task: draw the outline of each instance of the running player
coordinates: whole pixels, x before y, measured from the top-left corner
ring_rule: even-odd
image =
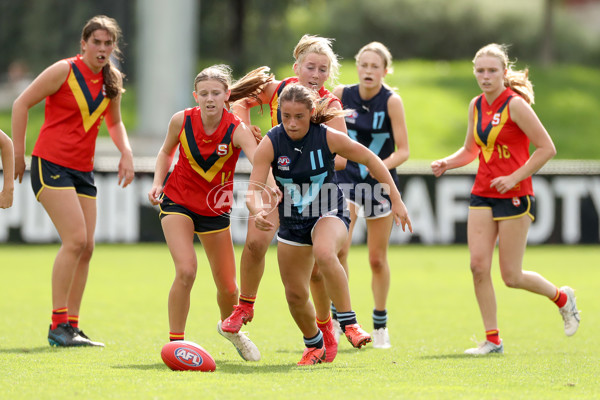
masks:
[[[327,108],[326,104],[316,101],[314,92],[299,84],[290,84],[280,94],[280,108],[282,123],[271,129],[258,147],[250,180],[250,190],[261,191],[271,170],[284,197],[278,206],[280,226],[278,236],[278,260],[289,309],[303,336],[306,349],[298,365],[309,365],[326,361],[326,350],[322,330],[317,326],[315,309],[309,299],[309,284],[312,271],[316,262],[323,275],[327,290],[338,310],[338,320],[348,340],[354,347],[359,348],[371,341],[370,335],[360,327],[351,306],[347,277],[338,258],[338,253],[346,240],[349,222],[342,192],[334,181],[334,153],[368,166],[373,175],[386,186],[392,203],[392,212],[397,224],[412,231],[410,220],[400,195],[384,163],[372,152],[343,133],[320,124],[344,112]],[[247,200],[248,207],[258,230],[273,231],[278,227],[268,216],[269,211],[263,208],[258,195]]]
[[[503,353],[504,348],[497,324],[496,300],[490,272],[494,249],[498,241],[500,271],[504,282],[508,287],[522,289],[547,297],[557,305],[564,322],[565,335],[571,336],[577,331],[580,320],[573,289],[566,286],[559,289],[536,272],[523,271],[522,263],[527,241],[527,233],[535,214],[535,203],[531,176],[557,153],[551,138],[530,105],[535,101],[532,85],[528,78],[528,70],[514,70],[504,45],[489,44],[479,50],[473,60],[475,77],[482,92],[470,102],[467,134],[463,147],[450,156],[433,162],[431,167],[436,177],[441,176],[445,171],[468,164],[478,157],[479,165],[471,195],[467,231],[474,287],[487,338],[478,347],[467,349],[465,353],[475,355],[494,353]],[[530,141],[536,148],[530,156],[529,151]]]

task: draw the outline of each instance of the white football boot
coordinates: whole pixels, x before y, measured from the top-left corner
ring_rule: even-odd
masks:
[[[565,292],[567,296],[567,301],[563,307],[559,308],[559,311],[564,321],[564,331],[567,336],[571,336],[575,334],[579,326],[580,322],[580,318],[579,311],[576,306],[576,300],[573,289],[567,286],[564,286],[559,289]]]
[[[230,341],[234,346],[242,358],[247,361],[259,361],[261,357],[260,353],[257,347],[248,337],[245,333],[241,332],[234,333],[224,332],[222,329],[222,321],[219,321],[217,327],[218,333]]]
[[[383,328],[375,329],[371,335],[373,340],[372,345],[373,348],[377,348],[386,349],[391,347],[391,344],[387,327]]]
[[[503,354],[503,343],[502,339],[499,345],[498,345],[486,340],[478,345],[478,347],[465,350],[464,354],[475,355],[484,355],[492,353],[496,353]]]
[[[332,322],[333,326],[335,340],[339,343],[339,339],[342,334],[343,334],[340,324],[338,320],[332,318]]]

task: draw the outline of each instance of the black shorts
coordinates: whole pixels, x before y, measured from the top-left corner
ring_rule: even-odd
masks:
[[[190,210],[185,207],[174,202],[163,193],[161,197],[163,202],[160,205],[160,212],[159,216],[160,220],[169,215],[182,215],[190,218],[194,225],[194,232],[197,234],[203,234],[214,233],[228,229],[230,225],[230,217],[229,213],[216,216],[204,216],[196,213]]]
[[[534,196],[525,195],[527,196],[508,198],[495,198],[483,197],[471,194],[470,201],[470,209],[491,209],[494,221],[517,218],[526,215],[530,217],[532,221],[535,220],[535,200]]]
[[[323,218],[333,217],[341,220],[345,225],[347,230],[349,229],[350,219],[343,210],[335,210],[318,217],[308,220],[302,226],[296,225],[292,227],[281,224],[278,231],[277,240],[284,243],[296,246],[313,246],[312,237],[312,233],[315,226],[318,221]]]
[[[31,162],[31,184],[35,195],[38,200],[41,192],[44,188],[59,189],[67,189],[74,188],[77,194],[84,197],[96,198],[97,193],[97,189],[95,185],[93,171],[84,172],[61,166],[33,155]]]

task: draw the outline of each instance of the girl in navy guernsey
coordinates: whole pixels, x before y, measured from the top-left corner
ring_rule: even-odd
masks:
[[[564,322],[564,330],[567,337],[575,334],[579,325],[579,317],[573,289],[567,286],[558,288],[536,272],[522,270],[522,264],[527,242],[527,233],[535,214],[535,206],[531,176],[557,153],[551,138],[532,108],[534,98],[532,85],[528,78],[528,71],[514,70],[504,45],[490,44],[478,50],[473,60],[475,78],[483,93],[473,98],[470,104],[467,133],[464,145],[451,156],[432,162],[431,167],[435,176],[439,177],[447,170],[464,166],[479,157],[479,165],[471,195],[467,228],[473,283],[486,334],[486,340],[480,343],[478,347],[467,349],[465,353],[473,355],[483,355],[491,353],[503,353],[503,342],[499,335],[496,310],[496,302],[491,275],[491,270],[494,248],[498,242],[500,272],[507,287],[521,289],[547,297],[557,305]],[[529,154],[530,141],[535,147],[533,154]]]
[[[392,70],[392,56],[386,46],[378,42],[371,42],[361,48],[355,58],[359,80],[358,84],[337,87],[333,93],[341,99],[345,109],[353,110],[345,118],[350,137],[369,148],[381,158],[398,185],[398,179],[396,168],[409,158],[408,137],[403,103],[399,95],[391,88],[384,83],[383,79]],[[380,183],[373,178],[365,166],[349,160],[345,169],[337,172],[337,180],[344,188],[344,193],[348,198],[351,221],[348,238],[340,254],[340,260],[347,274],[349,273],[348,256],[352,239],[352,233],[360,211],[366,220],[367,234],[368,257],[372,275],[371,286],[374,300],[373,319],[373,348],[390,348],[391,344],[387,326],[387,299],[390,286],[390,269],[387,257],[388,244],[393,224],[389,199],[380,189]]]
[[[365,147],[339,131],[321,124],[345,112],[338,110],[327,109],[325,104],[316,101],[314,92],[301,85],[293,84],[287,86],[280,95],[280,107],[282,123],[270,130],[256,151],[249,190],[259,194],[248,198],[247,203],[251,215],[255,216],[256,227],[266,232],[277,227],[267,216],[276,210],[263,207],[260,194],[269,174],[271,167],[277,184],[284,196],[278,207],[280,226],[278,234],[278,256],[280,271],[290,311],[304,338],[305,350],[298,365],[309,365],[325,361],[326,351],[321,330],[317,327],[315,310],[309,298],[309,283],[315,260],[323,274],[327,291],[338,310],[338,320],[348,340],[354,347],[360,348],[372,340],[370,335],[361,328],[352,309],[346,275],[337,256],[347,237],[349,220],[342,192],[332,180],[334,169],[334,158],[336,154],[368,166],[372,173],[389,191],[395,222],[404,229],[413,230],[405,206],[389,172],[379,157]]]
[[[327,81],[334,82],[339,70],[338,58],[332,48],[332,39],[306,34],[300,39],[293,52],[294,61],[293,68],[295,76],[280,80],[273,80],[266,84],[256,98],[249,98],[232,104],[231,110],[250,126],[250,109],[263,103],[268,104],[271,112],[271,123],[273,127],[281,123],[280,96],[286,86],[297,83],[317,92],[320,103],[324,103],[329,110],[342,110],[341,101],[329,92],[324,85]],[[242,325],[252,321],[260,282],[265,269],[265,256],[275,234],[275,229],[268,232],[257,230],[251,217],[248,222],[248,234],[241,257],[240,268],[240,302],[231,315],[223,321],[223,331],[235,333],[239,331]],[[324,334],[327,351],[327,362],[333,362],[337,353],[337,340],[332,317],[330,311],[331,301],[326,291],[321,274],[315,264],[311,278],[311,293],[317,314],[317,324]],[[346,134],[346,125],[342,114],[328,120],[326,125]],[[347,161],[341,157],[335,157],[336,170],[344,169]],[[273,213],[268,216],[275,225],[279,224],[277,213]],[[260,140],[260,128],[252,127],[255,133]]]

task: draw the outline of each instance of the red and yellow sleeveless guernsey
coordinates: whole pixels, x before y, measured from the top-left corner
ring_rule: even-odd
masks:
[[[225,109],[220,123],[214,134],[206,135],[202,124],[200,107],[185,109],[183,125],[179,134],[179,158],[162,191],[173,201],[200,215],[209,216],[217,216],[231,211],[231,201],[219,201],[208,194],[211,190],[219,186],[224,186],[232,192],[232,186],[227,184],[232,182],[236,165],[241,149],[233,146],[233,135],[241,120]]]
[[[494,188],[490,188],[490,183],[493,178],[509,175],[523,165],[529,158],[529,139],[526,135],[510,117],[509,101],[518,94],[507,87],[502,94],[490,105],[483,94],[476,99],[473,112],[474,116],[474,132],[475,140],[480,148],[479,159],[479,167],[472,190],[473,194],[484,197],[499,198],[508,198],[533,195],[532,179],[529,177],[520,182],[513,188],[502,195]]]
[[[281,81],[277,87],[269,103],[271,114],[271,122],[273,127],[281,123],[281,115],[279,107],[279,97],[285,86],[289,84],[293,84],[298,82],[298,77],[290,77]],[[342,103],[339,99],[323,86],[319,89],[318,93],[321,99],[327,101],[328,105],[335,101]]]
[[[99,127],[106,113],[110,100],[105,97],[102,71],[96,74],[91,71],[83,61],[81,55],[66,59],[70,67],[69,74],[57,92],[46,98],[45,113],[45,120],[32,154],[59,165],[76,170],[87,172],[93,170],[96,138],[98,134]]]

